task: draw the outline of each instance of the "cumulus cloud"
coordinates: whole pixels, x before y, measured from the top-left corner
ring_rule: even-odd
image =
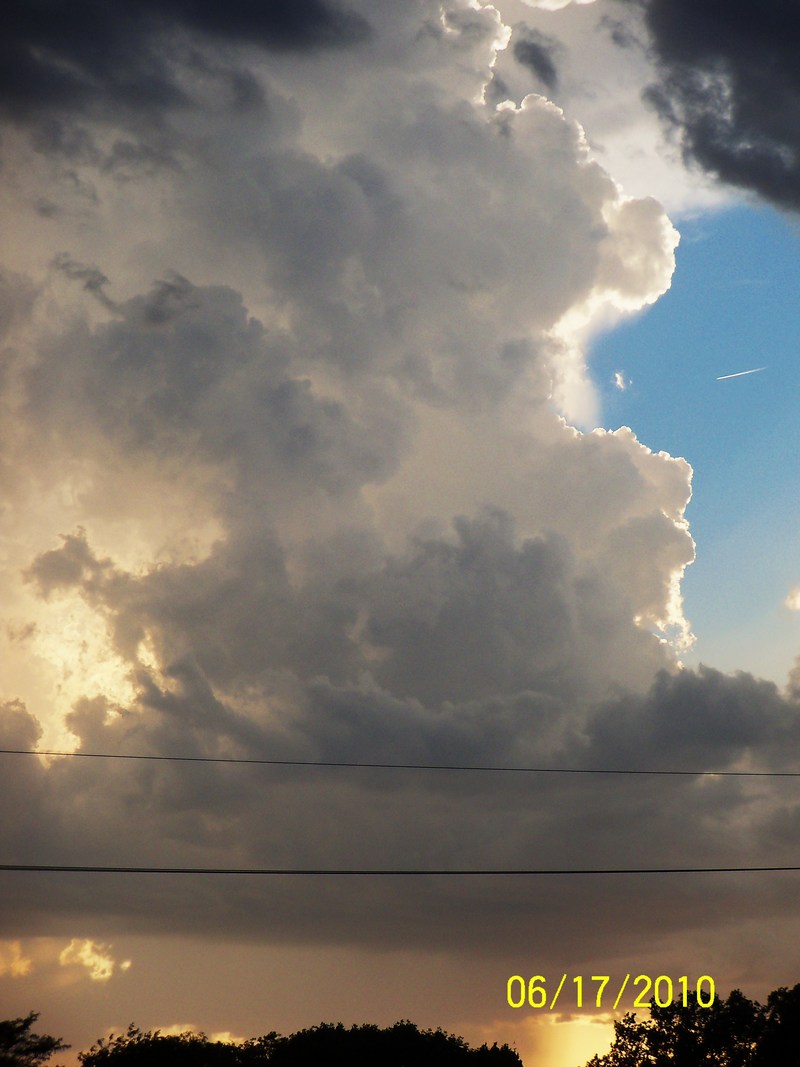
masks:
[[[110,953],[111,946],[100,944],[87,939],[72,939],[59,955],[59,962],[62,967],[79,966],[85,968],[91,981],[98,982],[107,982],[113,975],[117,965]],[[120,970],[126,970],[131,966],[130,961],[124,961],[118,965]]]
[[[743,1],[721,5],[705,0],[630,0],[643,9],[652,48],[658,64],[658,79],[647,91],[648,99],[678,138],[686,158],[730,184],[751,191],[780,206],[797,208],[800,203],[800,165],[795,117],[800,87],[794,56],[800,28],[800,17],[794,5],[775,0],[757,6]]]
[[[128,63],[114,71],[84,46],[87,9],[76,8],[73,39],[15,16],[14,61],[31,63],[28,98],[12,98],[9,114],[35,133],[31,143],[9,126],[9,200],[25,224],[2,292],[9,319],[2,385],[3,590],[9,672],[0,725],[6,748],[27,748],[67,733],[79,751],[284,760],[617,768],[786,766],[798,732],[796,698],[750,677],[681,671],[677,656],[690,638],[679,582],[695,551],[684,514],[692,489],[689,463],[646,446],[628,428],[590,430],[596,410],[582,345],[592,326],[644,307],[670,285],[677,234],[656,200],[627,197],[590,154],[582,130],[541,94],[497,106],[485,89],[509,32],[492,6],[413,4],[307,4],[258,12],[234,4],[224,28],[204,5],[125,6],[136,30],[124,40],[100,17],[99,38]],[[1,830],[8,862],[313,868],[588,867],[776,861],[792,854],[794,805],[736,778],[618,779],[327,769],[67,758],[10,762],[0,789],[19,816]],[[62,957],[105,981],[115,964],[107,948],[74,932],[143,930],[270,939],[500,950],[536,934],[550,959],[620,942],[681,931],[692,890],[615,882],[606,931],[596,931],[579,882],[530,884],[382,879],[366,882],[207,878],[194,884],[191,908],[181,878],[98,880],[5,875],[3,922],[73,937]],[[714,881],[692,919],[717,930],[754,910],[740,883]],[[525,61],[547,86],[557,49],[534,34]],[[782,915],[789,906],[778,892],[758,906]],[[212,103],[220,83],[229,86],[225,107]],[[254,106],[235,105],[237,85]]]

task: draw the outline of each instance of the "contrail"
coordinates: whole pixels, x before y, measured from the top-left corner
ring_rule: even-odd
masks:
[[[762,367],[717,377],[717,381],[725,380],[760,372],[768,368],[766,367]]]

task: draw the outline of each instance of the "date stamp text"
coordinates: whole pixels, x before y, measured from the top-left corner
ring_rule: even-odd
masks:
[[[686,974],[675,979],[667,975],[651,976],[626,974],[612,981],[611,975],[572,976],[565,973],[551,981],[542,975],[535,975],[529,978],[514,974],[507,980],[507,1002],[510,1007],[554,1011],[558,1004],[562,1009],[590,1007],[616,1010],[632,1001],[632,1008],[648,1008],[652,999],[658,1007],[667,1007],[676,1000],[685,1008],[692,996],[700,1008],[710,1008],[714,1003],[716,991],[714,979],[708,975],[701,975],[693,982]]]

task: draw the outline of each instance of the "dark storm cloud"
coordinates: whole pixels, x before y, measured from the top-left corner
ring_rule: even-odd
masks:
[[[643,658],[655,640],[633,624],[629,604],[558,538],[516,538],[511,517],[493,510],[455,523],[454,536],[417,538],[402,555],[384,556],[367,540],[317,538],[316,554],[291,578],[280,546],[265,522],[216,544],[207,559],[131,573],[93,551],[82,530],[34,558],[27,576],[49,601],[76,592],[108,622],[116,650],[135,668],[138,694],[130,706],[114,708],[106,698],[80,699],[67,719],[81,750],[299,760],[637,769],[790,768],[800,730],[800,708],[794,695],[744,673],[733,678],[712,670],[661,672],[643,692],[608,686],[604,671],[620,676],[614,656]],[[113,764],[64,759],[47,768],[15,764],[6,786],[27,808],[25,835],[11,834],[5,852],[18,862],[76,862],[332,868],[465,868],[683,866],[789,863],[796,845],[796,804],[778,783],[741,779],[480,775],[389,771],[243,767],[137,762]],[[563,964],[580,957],[590,932],[596,951],[611,950],[585,906],[587,882],[363,882],[357,894],[338,881],[203,882],[188,912],[179,885],[167,879],[88,888],[82,881],[18,880],[5,895],[11,929],[132,929],[387,945],[458,947],[508,953],[525,938]],[[705,883],[700,899],[690,883],[616,881],[604,900],[615,956],[686,927],[686,907],[709,931],[754,916],[752,897],[730,880]],[[18,701],[4,712],[9,747],[29,747],[38,730]],[[148,639],[163,667],[154,671],[137,661],[140,642]],[[782,913],[779,894],[761,895],[757,914]],[[119,834],[131,811],[136,813],[136,835]],[[550,941],[540,933],[542,915],[557,932]]]
[[[800,721],[796,699],[783,697],[774,684],[743,672],[731,676],[701,665],[698,671],[682,671],[675,675],[660,672],[646,698],[622,698],[604,705],[590,720],[587,731],[592,749],[599,764],[625,766],[643,765],[663,769],[692,769],[726,767],[735,762],[745,753],[767,761],[774,768],[792,765],[800,736]]]
[[[512,40],[513,54],[517,61],[531,70],[549,90],[556,89],[558,82],[558,72],[555,60],[560,44],[554,39],[533,29],[522,26],[515,27]]]
[[[438,709],[448,702],[500,699],[506,693],[534,692],[545,698],[585,702],[587,694],[605,686],[626,653],[655,660],[659,648],[652,637],[631,624],[629,604],[589,566],[578,564],[566,544],[555,537],[530,539],[517,546],[510,516],[491,512],[472,520],[455,521],[456,543],[444,538],[420,540],[404,557],[381,559],[369,539],[350,536],[350,558],[338,560],[343,545],[334,541],[314,564],[307,561],[303,586],[289,580],[285,556],[267,523],[216,545],[207,559],[195,564],[160,565],[144,576],[133,576],[94,556],[83,531],[62,537],[62,547],[39,554],[25,574],[45,599],[74,588],[110,621],[118,653],[136,666],[138,644],[148,637],[166,663],[180,650],[187,650],[213,685],[232,692],[243,683],[267,683],[272,672],[288,672],[299,678],[323,678],[354,687],[366,670],[384,690]],[[353,631],[360,619],[360,639]]]
[[[9,862],[379,868],[691,866],[794,863],[797,849],[797,805],[792,785],[734,778],[628,778],[345,770],[63,759],[45,768],[33,760],[4,758],[3,803],[21,814],[4,824],[2,845]],[[709,669],[660,677],[643,697],[627,694],[594,709],[583,734],[562,703],[531,692],[448,705],[438,712],[369,684],[337,686],[325,679],[297,683],[291,723],[273,710],[244,716],[216,697],[196,664],[176,664],[160,683],[144,679],[136,707],[113,711],[102,698],[80,701],[68,720],[84,751],[303,759],[605,767],[612,754],[616,765],[683,767],[690,759],[722,771],[743,765],[785,767],[800,727],[798,703],[748,675],[729,678]],[[736,878],[692,880],[364,880],[355,894],[348,880],[206,880],[193,884],[190,910],[181,880],[5,877],[4,920],[6,930],[131,929],[390,945],[466,948],[505,955],[524,942],[563,966],[582,958],[590,932],[595,951],[614,950],[615,959],[685,928],[687,911],[710,932],[758,915],[791,915],[795,900],[762,885],[757,898]],[[9,702],[0,709],[0,734],[6,747],[29,747],[36,739],[37,725],[20,702]],[[557,933],[549,940],[542,931],[543,916]],[[609,943],[596,922],[603,911]]]
[[[660,80],[647,90],[647,98],[679,136],[684,155],[725,182],[753,191],[776,204],[796,209],[800,206],[800,67],[796,61],[800,44],[800,7],[792,0],[766,0],[758,4],[745,0],[627,0],[642,5]]]
[[[166,4],[158,0],[144,0],[144,6],[158,13],[161,18],[166,11],[182,25],[197,28],[218,37],[254,43],[270,49],[305,50],[321,47],[347,45],[363,41],[370,34],[369,25],[363,16],[347,10],[335,0],[271,0],[267,4],[256,0],[239,0],[221,5],[213,0],[169,0]]]
[[[367,20],[326,0],[278,0],[267,3],[238,0],[222,5],[200,0],[128,0],[110,5],[91,0],[40,2],[36,0],[14,0],[5,7],[3,37],[0,46],[0,108],[16,120],[27,120],[44,114],[81,112],[93,116],[117,112],[154,114],[167,107],[189,104],[191,97],[180,84],[171,62],[186,44],[185,34],[198,34],[209,41],[249,43],[271,50],[302,52],[328,47],[358,44],[370,35]],[[253,85],[241,71],[233,79],[240,101],[253,94]]]
[[[383,654],[373,668],[376,678],[391,691],[413,696],[435,706],[448,699],[489,698],[504,693],[529,690],[574,699],[602,681],[609,665],[617,659],[619,647],[635,645],[638,654],[647,657],[650,638],[627,624],[629,609],[617,591],[605,583],[594,569],[577,562],[565,540],[552,536],[516,542],[512,517],[496,510],[473,519],[459,518],[454,523],[457,539],[420,540],[405,559],[389,560],[380,574],[367,585],[368,620],[365,635]]]
[[[56,268],[79,282],[115,314],[115,320],[99,326],[89,337],[81,326],[59,341],[56,348],[43,348],[39,362],[27,371],[28,414],[32,418],[45,420],[52,441],[77,429],[72,421],[85,404],[93,413],[85,448],[94,453],[93,432],[102,426],[106,447],[117,447],[128,455],[147,453],[157,457],[202,455],[214,462],[232,463],[244,478],[273,461],[270,477],[273,493],[280,482],[306,478],[333,494],[385,475],[394,463],[400,429],[392,424],[388,403],[369,427],[356,421],[341,402],[316,395],[309,380],[290,374],[288,340],[281,331],[268,331],[246,313],[239,294],[225,286],[197,287],[177,273],[156,284],[149,292],[118,305],[105,295],[106,278],[96,266],[86,266],[63,254],[56,259]],[[267,494],[270,482],[263,480],[258,492]],[[71,395],[74,406],[64,402]]]

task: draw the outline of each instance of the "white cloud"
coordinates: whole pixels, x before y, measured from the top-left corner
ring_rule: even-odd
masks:
[[[548,11],[556,11],[568,6],[573,3],[582,4],[594,3],[594,0],[523,0],[528,6]]]

